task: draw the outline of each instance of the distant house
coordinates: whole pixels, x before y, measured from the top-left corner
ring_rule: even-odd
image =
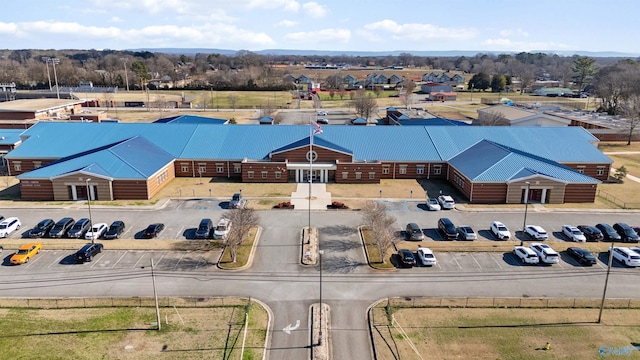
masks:
[[[451,76],[451,81],[456,83],[459,84],[463,84],[467,81],[466,80],[463,76],[459,74],[455,74],[452,78]]]
[[[259,124],[262,125],[272,125],[274,122],[274,118],[268,116],[264,116],[259,119]]]
[[[389,77],[388,82],[391,85],[396,85],[400,83],[404,80],[403,78],[397,75],[393,74],[393,75]]]
[[[558,97],[563,96],[572,96],[575,94],[574,93],[571,89],[558,87],[544,87],[535,91],[535,94],[541,96],[554,96]]]
[[[567,119],[544,113],[540,111],[536,111],[505,105],[495,105],[493,106],[477,110],[478,115],[478,119],[474,121],[474,125],[507,126],[543,126],[547,127],[554,126],[561,126],[565,127],[570,125],[571,121]]]
[[[351,122],[354,125],[367,125],[368,123],[369,122],[365,119],[361,117],[357,117],[359,118],[352,119]]]
[[[438,83],[434,83],[430,82],[432,83],[426,83],[421,85],[421,92],[428,94],[436,92],[447,92],[445,93],[453,92],[453,90],[452,86]]]
[[[447,101],[455,101],[457,97],[456,93],[452,91],[447,92],[443,91],[439,91],[441,92],[433,92],[429,93],[428,99],[434,101],[440,101],[442,102]]]
[[[423,82],[435,83],[438,79],[438,75],[436,73],[432,72],[428,74],[423,74],[421,79],[422,79]]]

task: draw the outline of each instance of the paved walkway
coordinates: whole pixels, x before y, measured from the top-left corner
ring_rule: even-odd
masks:
[[[312,183],[311,185],[308,183],[299,183],[297,186],[297,190],[291,194],[291,202],[295,209],[308,210],[308,209],[315,210],[327,210],[327,205],[331,205],[331,193],[326,191],[326,184],[322,183]],[[310,191],[311,193],[311,199],[309,199]]]

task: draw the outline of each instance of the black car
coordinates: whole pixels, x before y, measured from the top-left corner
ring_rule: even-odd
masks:
[[[416,265],[416,259],[412,251],[405,249],[399,249],[398,252],[399,265],[403,267],[412,267]]]
[[[602,233],[604,237],[603,241],[620,241],[621,239],[620,235],[618,234],[614,228],[607,224],[603,223],[600,223],[595,226],[602,232]]]
[[[584,234],[584,235],[587,241],[601,241],[605,238],[604,237],[601,231],[597,228],[593,226],[585,225],[580,225],[576,227]]]
[[[60,238],[64,237],[67,233],[73,226],[75,223],[74,219],[69,217],[65,217],[57,222],[49,232],[49,237],[54,238]]]
[[[102,243],[88,243],[78,250],[74,255],[74,259],[76,263],[91,262],[94,256],[102,251],[103,247]]]
[[[34,228],[29,231],[28,236],[31,238],[39,238],[47,236],[49,232],[53,227],[55,224],[54,220],[50,219],[45,219],[41,221],[34,227]]]
[[[86,233],[91,227],[91,223],[89,219],[87,218],[80,218],[67,233],[67,237],[72,238],[83,238]]]
[[[212,220],[207,218],[208,219],[202,219],[198,227],[195,232],[195,238],[198,239],[205,239],[210,238],[214,227],[213,224]]]
[[[125,223],[122,221],[118,220],[113,222],[103,236],[104,239],[117,239],[124,231],[125,227]]]
[[[448,240],[454,240],[458,237],[458,233],[456,227],[453,223],[449,218],[440,218],[438,221],[438,228],[442,233],[445,239]]]
[[[164,224],[160,223],[153,223],[155,224],[151,224],[143,231],[142,236],[145,238],[153,238],[158,236],[160,232],[164,229]]]
[[[625,223],[616,223],[612,226],[617,232],[620,236],[623,242],[629,242],[636,243],[640,241],[640,237],[632,227]]]
[[[567,248],[567,253],[576,259],[580,264],[587,265],[591,266],[597,263],[596,257],[588,250],[583,248],[573,247]]]

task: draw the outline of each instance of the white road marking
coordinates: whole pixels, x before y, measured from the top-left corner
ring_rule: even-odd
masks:
[[[116,268],[115,267],[124,257],[128,252],[129,251],[125,251],[120,257],[113,265],[112,268]]]

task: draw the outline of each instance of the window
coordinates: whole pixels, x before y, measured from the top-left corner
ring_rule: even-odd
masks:
[[[362,172],[356,172],[355,174],[355,178],[358,180],[361,179]]]
[[[416,174],[420,175],[424,174],[424,165],[417,165],[416,168]]]
[[[346,180],[347,178],[348,180],[348,172],[342,172],[342,179]]]
[[[601,166],[600,165],[597,169],[597,176],[603,176],[605,172],[605,167]]]
[[[390,166],[388,165],[384,165],[382,169],[382,174],[389,174],[390,172]]]
[[[42,162],[40,161],[35,161],[33,162],[34,168],[35,169],[36,169],[42,166]]]
[[[224,164],[222,163],[216,163],[216,172],[219,173],[223,173],[224,171]]]
[[[189,172],[189,164],[185,163],[181,163],[181,171],[184,173]]]
[[[201,174],[206,173],[206,164],[202,163],[200,164],[198,164],[198,173]]]
[[[436,175],[440,175],[442,172],[442,167],[439,165],[435,165],[433,168],[433,174]]]
[[[369,179],[374,180],[375,178],[375,172],[369,172]]]
[[[281,171],[275,171],[275,173],[274,174],[276,179],[280,179],[281,177]]]
[[[234,164],[234,173],[238,174],[241,173],[241,164],[237,163],[238,164]]]
[[[17,161],[18,162],[14,162],[14,170],[17,171],[21,171],[21,162]]]
[[[267,179],[268,175],[268,171],[261,171],[261,175],[262,179]]]
[[[168,169],[166,169],[159,174],[158,175],[156,179],[158,185],[162,183],[167,180],[169,176]]]
[[[254,177],[254,171],[248,171],[247,174],[247,178],[249,179],[253,179]]]
[[[408,165],[400,165],[399,168],[399,174],[405,174],[407,173],[407,169]]]
[[[578,172],[582,174],[584,174],[584,173],[586,166],[578,166],[577,169]]]

